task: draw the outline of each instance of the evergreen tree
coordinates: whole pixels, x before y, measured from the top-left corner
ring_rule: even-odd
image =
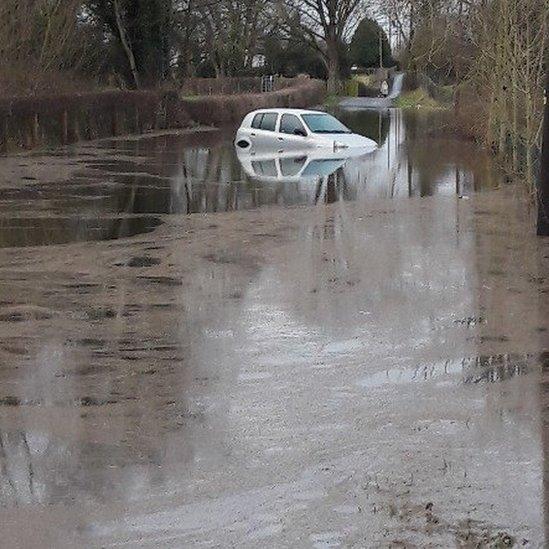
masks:
[[[389,42],[384,31],[377,22],[368,18],[364,18],[359,24],[353,36],[350,46],[350,55],[352,63],[364,68],[377,67],[380,65],[379,58],[379,37],[381,32],[383,65],[384,67],[391,66],[393,63]]]

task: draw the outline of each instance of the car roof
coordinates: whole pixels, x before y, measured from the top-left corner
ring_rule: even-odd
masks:
[[[323,111],[307,109],[283,108],[261,108],[263,109],[258,109],[250,112],[249,115],[260,113],[264,113],[268,112],[270,113],[285,114],[293,114],[297,115],[310,114],[328,114]]]

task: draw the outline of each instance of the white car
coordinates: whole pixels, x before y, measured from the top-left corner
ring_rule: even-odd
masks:
[[[245,117],[236,135],[235,144],[238,148],[253,151],[260,150],[291,151],[315,148],[329,148],[333,150],[348,148],[359,148],[367,152],[377,148],[376,142],[368,138],[354,133],[333,116],[325,112],[312,110],[292,109],[261,109],[249,113]]]

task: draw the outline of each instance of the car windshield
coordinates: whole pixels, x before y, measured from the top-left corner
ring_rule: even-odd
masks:
[[[351,131],[338,120],[334,117],[328,114],[321,113],[317,114],[303,114],[302,117],[311,132],[316,133],[336,134],[347,133],[351,133]]]

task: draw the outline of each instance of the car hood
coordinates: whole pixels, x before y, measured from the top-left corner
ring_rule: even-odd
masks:
[[[335,148],[339,147],[358,148],[373,150],[377,148],[377,143],[370,139],[360,135],[352,133],[347,134],[324,134],[315,136],[318,147],[328,147]]]

